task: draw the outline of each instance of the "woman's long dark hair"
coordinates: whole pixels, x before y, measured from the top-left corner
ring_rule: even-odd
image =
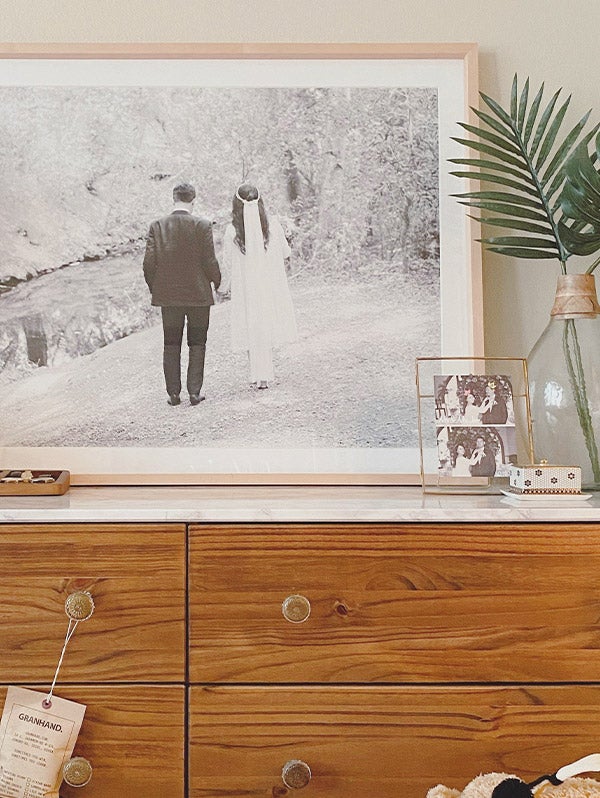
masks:
[[[245,254],[245,236],[243,212],[243,202],[239,199],[237,195],[234,195],[232,209],[232,221],[235,232],[235,236],[234,241],[242,253]],[[259,216],[262,230],[264,245],[266,250],[269,239],[269,227],[267,215],[261,197],[258,201]],[[239,187],[237,193],[245,200],[255,200],[259,195],[258,189],[254,186],[246,183]]]

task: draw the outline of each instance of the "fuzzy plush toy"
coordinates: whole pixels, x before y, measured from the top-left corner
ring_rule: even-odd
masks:
[[[426,798],[491,798],[496,788],[495,798],[529,798],[532,794],[536,798],[600,798],[600,782],[593,779],[576,777],[567,779],[559,785],[552,785],[546,781],[533,788],[529,787],[514,775],[498,773],[492,773],[479,776],[469,783],[462,792],[439,785],[429,790]]]

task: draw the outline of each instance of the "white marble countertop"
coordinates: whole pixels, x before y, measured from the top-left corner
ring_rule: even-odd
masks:
[[[312,487],[248,486],[114,487],[73,487],[64,496],[46,497],[0,496],[0,522],[203,522],[207,523],[230,522],[451,522],[475,523],[496,522],[600,522],[600,494],[587,501],[542,499],[518,505],[500,495],[472,495],[425,494],[417,487]]]

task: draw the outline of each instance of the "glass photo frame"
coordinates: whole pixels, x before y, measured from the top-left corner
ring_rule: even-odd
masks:
[[[526,360],[522,358],[498,358],[476,357],[441,358],[416,358],[416,369],[421,473],[424,492],[497,493],[508,484],[510,466],[533,462],[533,447]]]

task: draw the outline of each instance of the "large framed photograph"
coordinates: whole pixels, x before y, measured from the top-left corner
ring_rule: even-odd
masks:
[[[482,355],[481,257],[466,213],[450,195],[465,189],[446,169],[447,159],[460,154],[458,123],[477,102],[477,50],[474,44],[222,45],[27,45],[0,46],[0,106],[2,110],[0,308],[0,465],[5,468],[69,469],[73,484],[256,483],[402,484],[419,481],[419,443],[414,364],[418,355]]]

